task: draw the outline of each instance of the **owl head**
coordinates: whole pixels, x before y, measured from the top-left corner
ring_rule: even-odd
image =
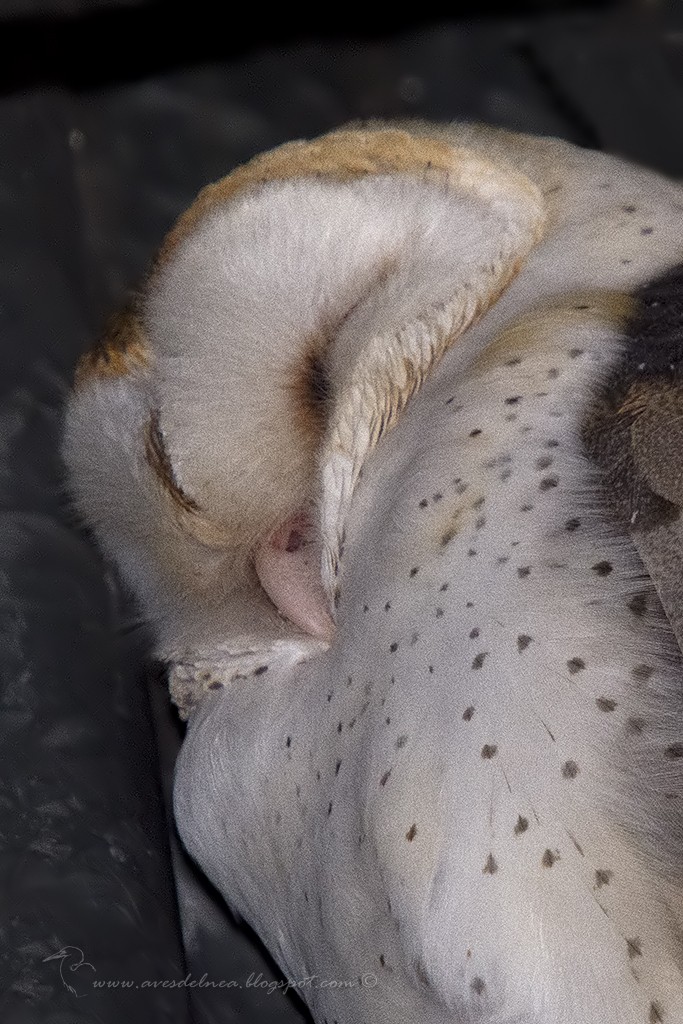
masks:
[[[506,160],[423,125],[376,125],[339,130],[316,140],[290,143],[257,157],[202,192],[169,233],[135,302],[112,320],[101,341],[80,359],[66,415],[64,454],[77,507],[139,601],[153,629],[159,656],[181,667],[220,662],[240,667],[275,649],[285,657],[305,657],[332,640],[346,518],[363,465],[444,353],[496,302],[544,231],[545,208],[538,186]]]

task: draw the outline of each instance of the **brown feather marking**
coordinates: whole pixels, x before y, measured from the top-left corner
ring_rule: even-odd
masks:
[[[124,309],[111,317],[102,336],[95,345],[81,356],[76,366],[74,376],[74,386],[78,388],[93,378],[118,378],[131,373],[135,368],[149,366],[150,356],[148,341],[140,320],[132,310]]]
[[[672,381],[661,378],[642,382],[639,387],[635,384],[628,392],[634,404],[632,412],[631,436],[635,465],[652,490],[662,498],[679,507],[683,502],[683,475],[681,471],[680,454],[683,437],[683,387],[679,381]]]
[[[165,445],[159,421],[159,410],[152,410],[145,432],[145,459],[162,487],[164,493],[171,501],[175,513],[176,525],[200,543],[212,549],[227,549],[234,533],[222,523],[209,518],[194,499],[185,492],[177,480],[176,475]]]
[[[526,177],[508,167],[500,168],[488,159],[435,138],[419,137],[404,130],[390,129],[386,130],[345,130],[334,132],[312,141],[298,141],[287,143],[276,149],[256,156],[224,178],[205,187],[199,194],[193,205],[184,213],[166,237],[156,260],[155,269],[167,262],[181,241],[188,237],[199,223],[210,211],[231,201],[240,193],[270,182],[306,178],[319,178],[342,182],[358,179],[371,174],[408,174],[443,182],[452,188],[470,189],[476,178],[486,181],[497,175],[514,181],[521,194],[533,194],[533,187]]]
[[[159,410],[152,410],[146,430],[145,453],[146,460],[162,486],[177,506],[185,512],[195,514],[201,511],[196,501],[186,494],[176,480],[175,473],[165,446],[159,423]]]
[[[617,327],[623,326],[635,306],[632,297],[620,292],[606,290],[599,292],[578,293],[567,296],[524,314],[501,332],[483,351],[474,364],[477,370],[481,372],[498,366],[510,357],[523,357],[547,346],[549,338],[568,336],[572,328],[604,322]]]
[[[308,450],[312,459],[317,455],[324,432],[332,395],[327,366],[327,354],[332,338],[326,332],[322,331],[310,336],[303,341],[303,351],[292,364],[285,380],[291,399],[291,408],[289,426],[294,431],[298,444]]]

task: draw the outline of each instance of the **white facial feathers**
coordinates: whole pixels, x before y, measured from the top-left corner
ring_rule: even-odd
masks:
[[[323,546],[324,585],[333,605],[346,514],[363,461],[449,346],[498,298],[542,233],[545,213],[538,189],[523,175],[455,146],[394,131],[342,132],[313,143],[294,144],[258,159],[213,188],[213,205],[203,196],[168,239],[134,325],[144,342],[144,358],[117,376],[91,356],[67,425],[67,451],[87,518],[102,526],[105,547],[119,546],[119,561],[159,631],[161,653],[181,661],[190,649],[231,640],[231,650],[251,649],[259,638],[292,635],[271,611],[250,564],[252,548],[282,524],[311,506]],[[79,449],[100,450],[96,463],[79,470]],[[125,479],[101,508],[98,497],[123,473]],[[91,437],[103,415],[111,446]],[[147,533],[147,551],[141,555],[137,541]],[[229,595],[239,591],[239,610]]]
[[[84,357],[67,417],[65,453],[79,507],[139,598],[157,634],[159,654],[175,664],[229,658],[228,680],[241,653],[287,640],[304,657],[312,651],[301,621],[325,621],[338,599],[345,523],[365,460],[448,349],[457,364],[462,335],[472,351],[521,313],[565,291],[594,287],[629,287],[666,267],[678,246],[673,187],[662,178],[558,141],[531,139],[471,126],[453,127],[418,125],[339,131],[312,142],[292,143],[258,157],[203,192],[168,236],[137,309],[120,320],[100,348]],[[321,548],[325,606],[282,619],[258,580],[252,553],[276,530],[303,513],[310,517]],[[642,233],[654,228],[658,244],[644,245]]]

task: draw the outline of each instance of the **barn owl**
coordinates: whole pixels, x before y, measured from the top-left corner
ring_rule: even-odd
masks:
[[[678,643],[651,579],[652,537],[677,538],[682,404],[677,361],[683,240],[683,188],[652,172],[568,144],[471,125],[355,125],[258,156],[203,192],[166,238],[139,299],[80,362],[66,416],[64,450],[75,502],[146,613],[169,671],[171,694],[188,726],[175,781],[175,813],[186,847],[233,908],[254,927],[319,1024],[676,1024],[683,1021],[683,675]]]

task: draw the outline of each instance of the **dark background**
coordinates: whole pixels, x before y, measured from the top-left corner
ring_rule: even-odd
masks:
[[[251,971],[278,974],[182,859],[163,809],[180,731],[166,700],[162,673],[149,667],[145,630],[69,509],[58,451],[61,414],[75,360],[142,274],[167,229],[201,186],[258,152],[293,137],[311,137],[359,116],[478,119],[527,132],[560,135],[580,145],[607,149],[674,175],[683,175],[683,2],[474,2],[419,6],[419,16],[385,17],[328,6],[309,13],[281,4],[271,14],[257,7],[120,0],[2,0],[0,9],[0,1015],[3,1024],[161,1021],[202,1024],[302,1021],[297,1003],[244,985]],[[241,982],[241,989],[188,991],[180,989],[92,989],[96,980],[177,981],[188,973]]]

